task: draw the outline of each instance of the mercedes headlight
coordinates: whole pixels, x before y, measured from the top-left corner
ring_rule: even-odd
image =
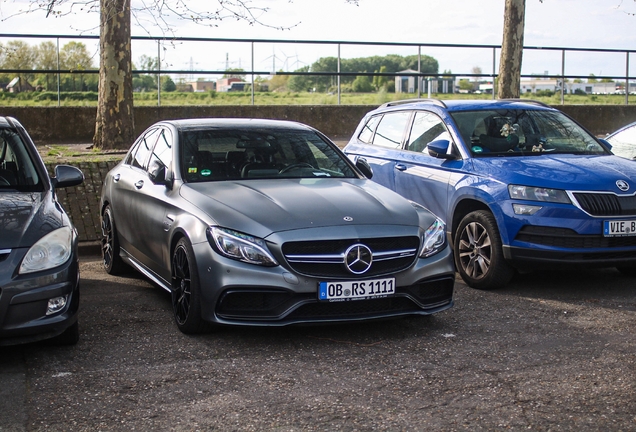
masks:
[[[252,236],[228,229],[219,227],[210,227],[207,232],[209,241],[213,248],[222,255],[229,258],[252,264],[267,266],[276,266],[278,263],[268,250],[264,240]]]
[[[423,245],[419,257],[424,258],[429,257],[439,252],[445,247],[446,243],[445,223],[441,219],[437,218],[426,230],[423,236]]]
[[[19,269],[19,274],[24,274],[47,270],[57,267],[67,262],[70,257],[72,252],[73,231],[70,226],[65,226],[47,234],[34,244],[28,251],[23,259]]]

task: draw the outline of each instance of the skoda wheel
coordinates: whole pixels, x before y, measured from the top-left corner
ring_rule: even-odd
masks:
[[[122,273],[124,270],[126,265],[120,257],[120,250],[117,233],[111,207],[107,205],[102,214],[102,224],[101,222],[102,236],[101,245],[103,266],[107,273],[114,275]]]
[[[211,330],[211,324],[203,320],[201,314],[201,299],[199,278],[192,248],[189,242],[186,238],[181,238],[177,244],[174,250],[172,258],[172,300],[174,317],[177,325],[180,331],[186,334],[195,334],[205,332]]]
[[[470,287],[478,289],[494,289],[503,287],[510,281],[514,274],[514,269],[504,260],[499,232],[493,214],[487,211],[479,210],[470,213],[462,219],[454,237],[454,251],[456,266],[462,278]]]

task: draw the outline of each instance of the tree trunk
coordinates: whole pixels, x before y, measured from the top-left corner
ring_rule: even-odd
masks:
[[[501,99],[508,98],[519,98],[520,94],[520,80],[522,60],[524,32],[525,10],[525,0],[505,0],[504,25],[502,47],[501,52],[497,91],[497,97]]]
[[[93,140],[94,147],[105,149],[124,149],[129,147],[135,138],[134,131],[132,81],[131,26],[131,19],[130,0],[100,0],[100,71],[98,104],[95,134]]]

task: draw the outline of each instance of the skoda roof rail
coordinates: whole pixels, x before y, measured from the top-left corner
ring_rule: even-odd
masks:
[[[421,98],[417,99],[409,99],[393,101],[382,104],[380,108],[403,105],[403,104],[418,103],[431,103],[439,106],[445,108],[447,108],[446,104],[442,101],[438,99],[428,98]]]
[[[530,99],[512,98],[504,98],[506,99],[501,99],[502,101],[519,102],[533,104],[545,107],[551,108],[551,106],[543,102],[535,100]]]

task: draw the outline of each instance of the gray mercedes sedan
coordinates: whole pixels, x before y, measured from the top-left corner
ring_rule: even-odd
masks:
[[[452,307],[455,271],[443,221],[424,208],[367,179],[373,173],[362,158],[354,166],[326,136],[306,125],[286,121],[245,119],[190,119],[159,122],[147,129],[133,145],[125,158],[105,178],[101,199],[103,268],[110,274],[119,273],[129,264],[171,295],[175,322],[181,331],[188,334],[208,331],[218,324],[264,326],[352,321],[434,313]]]

